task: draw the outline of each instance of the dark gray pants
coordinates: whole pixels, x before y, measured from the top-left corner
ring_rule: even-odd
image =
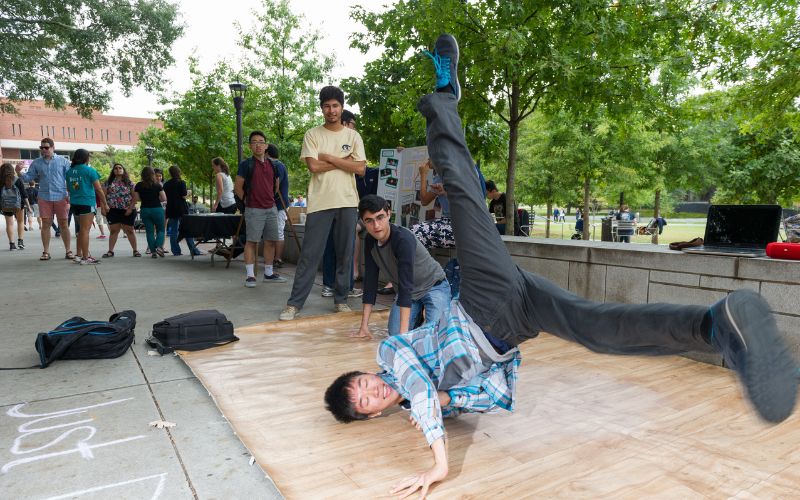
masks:
[[[712,348],[703,338],[709,330],[710,322],[707,307],[664,304],[608,304],[593,302],[579,297],[532,273],[523,270],[514,264],[488,212],[471,156],[465,141],[454,95],[446,93],[435,93],[422,97],[417,108],[427,120],[427,146],[433,168],[442,178],[449,202],[457,255],[461,270],[460,299],[465,310],[483,330],[513,346],[536,336],[542,331],[579,343],[597,352],[623,354],[672,354],[690,351],[713,352]]]
[[[350,285],[354,247],[354,237],[357,218],[357,209],[353,207],[347,207],[314,212],[307,215],[306,220],[304,237],[291,294],[287,304],[297,307],[302,308],[308,296],[313,285],[317,270],[322,259],[329,232],[333,233],[336,256],[336,269],[334,293],[334,300],[335,304],[346,303]]]

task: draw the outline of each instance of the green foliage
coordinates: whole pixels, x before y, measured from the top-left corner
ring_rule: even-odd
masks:
[[[90,116],[93,110],[104,110],[109,107],[111,86],[118,86],[127,96],[135,86],[151,90],[160,88],[162,70],[173,62],[170,50],[173,43],[182,33],[176,6],[164,0],[60,0],[55,2],[44,0],[0,0],[0,94],[9,98],[11,102],[0,105],[0,112],[14,112],[13,102],[42,98],[50,106],[60,110],[68,104],[75,106],[83,116]]]
[[[733,139],[732,146],[735,150],[726,163],[726,173],[722,180],[722,188],[716,192],[714,202],[743,203],[776,203],[786,206],[792,206],[793,202],[800,200],[800,145],[790,132],[780,134],[774,134],[768,138],[760,137],[751,134],[741,135],[737,134]]]
[[[151,128],[141,135],[138,147],[140,157],[145,158],[144,149],[148,145],[155,148],[154,165],[165,168],[172,164],[178,165],[182,171],[182,177],[187,181],[202,185],[211,185],[213,174],[210,163],[213,157],[220,156],[227,159],[235,173],[236,145],[235,116],[227,86],[231,71],[225,64],[221,64],[206,74],[201,73],[195,60],[190,60],[192,86],[189,91],[161,100],[170,107],[157,114],[163,124],[163,129]]]
[[[709,81],[735,85],[731,91],[732,101],[728,110],[737,116],[738,122],[744,133],[762,135],[767,140],[787,127],[793,129],[796,137],[800,127],[800,78],[796,75],[800,64],[800,8],[796,0],[753,0],[748,1],[714,3],[723,12],[724,26],[723,36],[717,50],[716,70],[707,74]]]
[[[332,55],[320,55],[317,49],[321,35],[315,30],[309,29],[305,18],[292,12],[288,0],[263,0],[262,7],[253,13],[251,26],[237,25],[241,40],[240,45],[245,51],[237,75],[249,85],[243,118],[246,131],[257,129],[266,133],[268,142],[278,145],[281,152],[281,159],[289,169],[292,190],[304,192],[310,175],[305,164],[299,160],[300,148],[305,131],[319,123],[319,111],[318,92],[327,81],[335,60]]]

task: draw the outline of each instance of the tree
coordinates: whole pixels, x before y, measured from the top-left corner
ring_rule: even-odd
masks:
[[[191,59],[189,67],[192,78],[192,86],[186,93],[174,95],[170,98],[162,98],[161,103],[170,107],[158,113],[158,117],[163,123],[164,129],[150,128],[140,136],[139,147],[143,156],[144,145],[155,147],[157,161],[164,161],[168,164],[176,164],[181,168],[184,179],[203,185],[213,185],[213,172],[209,163],[213,157],[220,156],[228,159],[235,173],[236,148],[235,117],[226,82],[230,81],[231,70],[224,64],[220,64],[206,74],[199,71],[196,60]]]
[[[305,19],[292,11],[288,0],[263,0],[262,8],[254,12],[255,18],[251,26],[245,27],[237,23],[242,46],[246,51],[240,63],[242,79],[250,85],[245,103],[243,120],[247,129],[259,129],[267,134],[267,140],[277,145],[281,150],[281,158],[289,169],[291,182],[296,187],[306,185],[309,178],[307,166],[299,161],[300,147],[305,131],[319,122],[319,104],[317,96],[322,85],[328,78],[335,59],[332,55],[320,55],[316,49],[321,37],[317,31],[308,28]]]
[[[709,37],[700,37],[705,26],[714,19],[715,12],[688,0],[657,2],[610,2],[599,0],[567,3],[532,0],[505,2],[494,0],[401,0],[383,13],[373,13],[361,8],[354,9],[354,17],[366,27],[367,33],[355,36],[355,45],[365,50],[374,45],[384,45],[383,59],[402,61],[421,49],[420,44],[434,40],[440,32],[450,32],[459,39],[463,87],[466,95],[459,109],[468,123],[473,116],[486,116],[491,109],[508,127],[506,191],[509,211],[513,209],[520,124],[536,110],[540,103],[551,101],[558,107],[569,106],[591,117],[596,106],[605,105],[612,113],[638,97],[648,87],[650,74],[662,60],[672,57],[681,58],[687,71],[699,61],[700,45],[708,42]],[[410,90],[423,78],[411,75],[408,79]]]
[[[6,96],[11,102],[0,103],[0,112],[15,112],[14,102],[42,98],[51,108],[62,109],[68,104],[76,107],[81,116],[90,117],[92,110],[106,110],[109,106],[112,85],[117,86],[128,96],[134,87],[143,87],[148,90],[160,89],[162,70],[174,62],[170,50],[173,43],[184,31],[179,23],[177,7],[164,0],[61,0],[54,2],[43,0],[0,0],[0,95]]]

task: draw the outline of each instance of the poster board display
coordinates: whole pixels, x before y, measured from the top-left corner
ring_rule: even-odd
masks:
[[[420,202],[420,185],[419,168],[428,158],[427,146],[411,148],[397,149],[382,149],[379,167],[379,176],[377,194],[389,201],[393,216],[393,223],[409,228],[419,222],[434,218],[433,202],[428,206],[422,206]],[[432,172],[428,176],[427,180],[429,184],[432,176]]]

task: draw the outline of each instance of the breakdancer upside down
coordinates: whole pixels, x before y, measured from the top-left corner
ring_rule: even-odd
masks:
[[[436,70],[437,91],[421,98],[417,107],[427,120],[427,145],[433,168],[441,177],[450,202],[457,257],[461,267],[460,298],[452,301],[449,313],[417,330],[385,339],[378,348],[377,361],[383,371],[378,373],[350,372],[339,377],[325,392],[326,407],[342,422],[372,418],[391,406],[401,403],[410,407],[412,421],[423,431],[434,455],[434,467],[397,485],[390,492],[405,497],[418,490],[424,498],[430,485],[447,477],[448,467],[442,419],[464,412],[484,412],[498,409],[513,410],[517,368],[521,359],[517,346],[544,331],[603,354],[669,355],[692,351],[721,353],[727,366],[736,371],[751,402],[762,419],[778,423],[792,414],[797,394],[796,365],[779,333],[767,303],[755,292],[739,289],[710,307],[663,304],[605,304],[585,300],[514,264],[485,207],[457,110],[460,88],[457,77],[458,45],[451,35],[441,35],[432,56]]]

